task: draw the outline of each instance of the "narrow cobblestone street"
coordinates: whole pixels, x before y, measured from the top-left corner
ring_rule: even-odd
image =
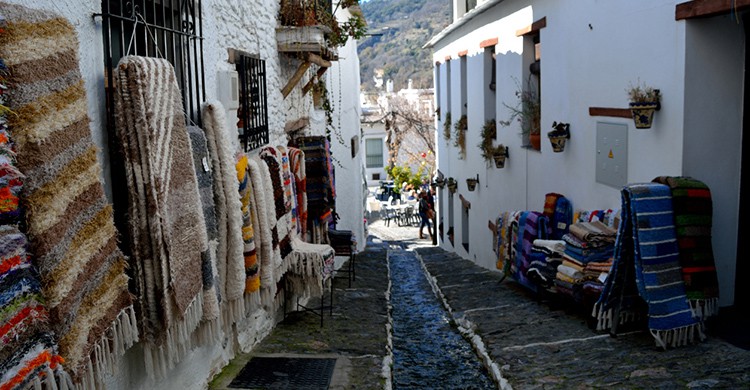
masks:
[[[323,327],[314,315],[291,312],[252,352],[237,359],[213,381],[211,388],[224,389],[250,358],[258,356],[323,357],[338,359],[330,384],[330,389],[499,388],[509,389],[592,388],[641,388],[738,389],[750,386],[750,352],[736,347],[712,335],[710,328],[706,341],[695,345],[661,351],[656,349],[650,334],[638,329],[614,337],[588,328],[586,314],[559,303],[540,301],[512,282],[501,278],[500,273],[485,269],[417,238],[417,227],[386,226],[380,221],[371,223],[367,250],[356,257],[356,279],[350,289],[345,278],[334,280],[334,307],[332,317],[326,312]]]

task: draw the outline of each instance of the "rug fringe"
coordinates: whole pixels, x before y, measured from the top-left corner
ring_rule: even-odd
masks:
[[[591,315],[597,319],[597,331],[603,331],[611,328],[614,324],[614,313],[612,309],[603,310],[603,305],[598,302],[594,306]],[[640,313],[628,310],[624,310],[620,312],[618,325],[622,325],[635,322],[641,319],[641,315]]]
[[[694,343],[697,336],[699,342],[705,339],[701,323],[697,323],[692,325],[666,330],[657,330],[651,329],[650,332],[654,338],[657,346],[665,350],[669,347],[679,347]]]
[[[151,379],[163,379],[167,377],[167,372],[175,366],[188,352],[194,348],[192,335],[201,322],[203,311],[203,294],[199,293],[189,305],[184,314],[183,318],[179,321],[175,323],[167,330],[166,340],[160,345],[156,345],[144,344],[144,361],[147,374]]]
[[[258,310],[262,306],[261,301],[261,297],[260,290],[252,293],[244,295],[244,306],[245,304],[244,313],[245,315],[249,315]]]
[[[222,323],[224,327],[229,327],[245,318],[245,308],[244,299],[240,298],[229,301],[230,300],[225,300],[222,309]]]
[[[709,298],[707,299],[690,299],[689,302],[692,312],[693,317],[703,321],[712,316],[718,315],[719,311],[719,298]]]

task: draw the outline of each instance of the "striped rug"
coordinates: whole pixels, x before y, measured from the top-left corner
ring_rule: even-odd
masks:
[[[640,296],[648,306],[648,326],[658,346],[662,348],[685,345],[703,337],[701,324],[694,317],[686,295],[679,262],[679,253],[675,232],[671,192],[668,186],[654,183],[628,185],[622,191],[622,218],[616,241],[615,257],[611,272],[605,283],[601,298],[595,306],[594,311],[599,319],[608,318],[611,326],[612,321],[624,321],[611,318],[618,305],[623,305],[622,299],[629,285],[636,285]]]
[[[116,102],[117,136],[124,156],[128,190],[128,206],[131,254],[138,294],[139,322],[144,339],[145,367],[150,376],[165,376],[168,369],[181,360],[192,345],[191,335],[200,322],[203,314],[202,275],[202,253],[207,249],[207,234],[180,94],[173,66],[168,61],[161,59],[129,56],[121,59],[116,72]]]
[[[138,337],[125,268],[126,262],[118,247],[111,207],[104,194],[96,147],[92,141],[84,82],[79,71],[78,44],[75,28],[64,19],[52,13],[34,10],[22,6],[0,3],[0,12],[8,22],[0,43],[0,56],[8,67],[13,86],[8,105],[18,114],[10,116],[9,126],[16,142],[18,167],[26,178],[21,200],[27,211],[27,233],[34,264],[38,267],[53,329],[59,340],[60,354],[65,360],[66,369],[76,381],[89,388],[96,387],[105,373],[114,366],[116,360]]]

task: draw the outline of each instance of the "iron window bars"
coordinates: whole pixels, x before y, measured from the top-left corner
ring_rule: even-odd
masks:
[[[182,94],[184,112],[188,122],[201,126],[200,105],[205,99],[205,83],[203,57],[202,16],[201,0],[102,0],[102,13],[93,15],[102,19],[103,46],[104,52],[107,131],[109,143],[115,222],[122,236],[123,243],[127,243],[127,191],[123,159],[118,156],[119,147],[115,131],[114,92],[114,68],[123,56],[134,55],[164,58],[174,66],[178,84]],[[127,253],[128,244],[124,244],[120,247]]]
[[[245,152],[261,147],[269,142],[266,72],[265,61],[245,54],[240,54],[236,67],[239,77],[240,106],[237,114],[239,119],[238,127],[239,137]]]

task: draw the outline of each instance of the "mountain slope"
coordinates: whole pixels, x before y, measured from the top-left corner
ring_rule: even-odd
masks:
[[[376,70],[382,70],[382,78],[386,80],[393,79],[395,91],[407,87],[408,79],[412,79],[414,88],[432,88],[432,71],[431,50],[421,48],[429,39],[450,24],[451,16],[451,0],[371,0],[361,4],[362,11],[367,21],[369,33],[382,33],[382,36],[368,36],[359,41],[360,73],[363,91],[377,91],[373,78],[376,74]]]

